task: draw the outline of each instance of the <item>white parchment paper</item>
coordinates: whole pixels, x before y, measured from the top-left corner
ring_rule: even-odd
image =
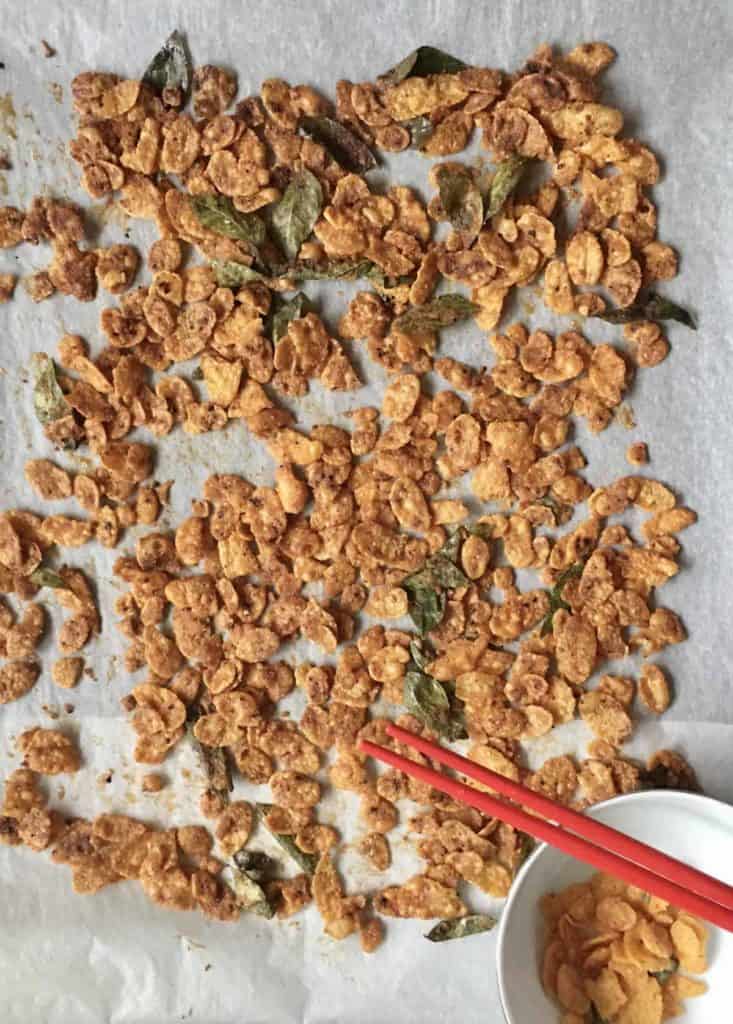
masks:
[[[732,623],[733,497],[731,406],[733,301],[730,293],[731,185],[732,7],[726,2],[632,0],[506,0],[489,4],[456,0],[329,3],[325,0],[236,3],[232,0],[33,3],[0,2],[0,147],[8,147],[14,168],[0,176],[1,201],[23,205],[42,190],[87,201],[66,150],[72,129],[69,83],[76,72],[93,67],[136,75],[174,26],[186,32],[195,61],[227,64],[239,71],[240,97],[256,90],[262,78],[277,75],[332,91],[336,78],[369,79],[421,43],[435,44],[469,61],[513,69],[543,40],[565,47],[593,38],[607,40],[620,55],[606,77],[608,100],[625,110],[629,129],[662,156],[666,176],[656,190],[662,238],[681,250],[681,275],[665,291],[700,314],[698,334],[671,327],[672,356],[658,368],[641,374],[629,397],[638,426],[631,433],[617,424],[596,439],[579,429],[577,439],[589,459],[588,479],[599,485],[627,471],[623,452],[632,439],[649,442],[652,473],[670,483],[701,518],[684,536],[683,572],[665,588],[663,602],[681,612],[691,635],[688,642],[663,654],[677,690],[674,704],[661,722],[643,721],[628,750],[639,757],[660,746],[675,746],[693,761],[709,794],[733,801]],[[319,916],[312,909],[293,922],[272,925],[247,916],[235,926],[210,924],[198,915],[163,913],[132,883],[114,886],[91,898],[72,895],[67,871],[30,852],[0,848],[0,1023],[5,1024],[261,1024],[410,1024],[420,1021],[500,1022],[492,935],[440,946],[426,943],[419,922],[390,922],[387,942],[367,959],[352,940],[337,945],[322,937]],[[97,578],[105,630],[87,656],[95,675],[70,694],[55,688],[46,671],[29,698],[0,710],[0,778],[17,765],[13,739],[23,727],[48,721],[45,704],[70,731],[80,731],[84,770],[49,788],[55,806],[81,815],[124,809],[161,825],[194,821],[201,777],[191,750],[184,744],[164,770],[173,783],[156,798],[140,794],[141,767],[131,762],[132,736],[117,703],[131,685],[121,666],[122,647],[113,626],[112,553],[88,546],[70,560]],[[35,351],[52,351],[64,330],[81,333],[96,351],[101,343],[97,323],[103,297],[89,307],[58,297],[35,307],[22,289],[0,312],[0,505],[40,509],[21,472],[26,458],[50,453],[29,411],[28,360]],[[237,424],[225,433],[192,438],[176,433],[160,442],[156,477],[175,480],[172,505],[163,522],[174,523],[212,471],[242,472],[254,481],[268,481],[273,464]],[[491,358],[483,335],[469,328],[445,333],[443,350],[478,364]],[[113,215],[100,202],[92,211],[101,243],[141,238],[140,226]],[[311,421],[333,419],[355,399],[325,393],[315,386],[298,411]],[[46,265],[49,250],[25,247],[0,254],[0,270],[26,272]],[[424,188],[428,162],[409,152],[392,159],[392,176]],[[558,729],[531,752],[532,760],[577,748],[578,727]],[[325,816],[334,822],[352,818],[357,799],[342,793],[330,798]],[[323,309],[334,320],[351,292],[347,286],[330,289]],[[349,860],[352,885],[378,884],[354,855]],[[397,841],[393,877],[406,877],[412,854]],[[589,332],[594,340],[611,340],[615,330],[601,325]],[[553,319],[539,308],[530,322],[552,328]],[[42,37],[58,52],[49,59],[41,54]],[[370,365],[369,380],[379,383],[384,377]],[[66,465],[80,471],[84,460],[75,456]]]

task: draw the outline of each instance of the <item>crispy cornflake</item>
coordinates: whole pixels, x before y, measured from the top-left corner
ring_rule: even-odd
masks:
[[[632,366],[657,366],[670,350],[656,317],[695,325],[687,312],[645,288],[677,274],[677,252],[657,236],[657,210],[646,192],[660,177],[659,160],[645,145],[622,134],[623,114],[603,103],[598,76],[615,55],[605,42],[583,43],[562,56],[543,45],[513,74],[467,65],[431,47],[420,47],[375,82],[337,82],[335,108],[311,87],[272,77],[228,113],[238,87],[234,73],[212,64],[192,69],[181,34],[173,32],[140,80],[85,70],[71,84],[78,131],[69,148],[87,193],[149,223],[158,238],[144,252],[121,240],[91,248],[81,208],[46,195],[0,210],[0,247],[49,244],[50,264],[23,281],[37,302],[58,291],[85,303],[104,290],[101,350],[68,333],[37,373],[31,400],[46,440],[61,452],[77,448],[73,474],[41,452],[25,464],[25,479],[44,510],[0,512],[0,583],[14,603],[0,603],[0,704],[23,698],[40,676],[46,600],[64,609],[50,675],[61,689],[77,686],[86,666],[79,653],[103,628],[90,580],[49,551],[97,543],[122,550],[114,565],[117,626],[127,642],[125,672],[145,671],[120,703],[130,715],[136,763],[159,766],[188,734],[199,757],[202,816],[211,819],[221,853],[249,874],[268,916],[289,917],[314,899],[329,936],[376,950],[384,935],[363,894],[349,895],[338,874],[340,831],[317,820],[327,786],[357,795],[361,855],[379,872],[390,866],[390,834],[409,799],[421,806],[411,823],[423,872],[376,895],[373,908],[386,916],[462,918],[472,887],[504,898],[527,848],[522,835],[393,770],[377,774],[358,746],[364,738],[393,747],[382,706],[407,729],[470,739],[470,758],[564,803],[582,806],[648,785],[696,787],[694,773],[677,753],[659,750],[644,770],[621,754],[633,727],[635,680],[605,673],[606,663],[635,653],[647,657],[686,637],[679,615],[661,604],[657,590],[681,568],[679,534],[697,519],[664,482],[634,475],[595,488],[583,453],[568,439],[627,421]],[[120,814],[62,824],[46,807],[33,772],[76,771],[81,759],[69,736],[33,728],[19,737],[27,765],[8,779],[0,824],[0,842],[53,850],[52,859],[71,865],[75,891],[89,893],[128,877],[161,907],[199,910],[216,921],[236,921],[244,902],[227,886],[208,831],[195,823],[163,831]],[[705,964],[699,924],[612,881],[595,880],[547,901],[549,933],[542,980],[564,1008],[563,1024],[584,1024],[591,1011],[607,1021],[650,1024],[696,990],[679,976],[650,977],[674,963]],[[267,481],[217,473],[193,496],[187,517],[162,521],[170,486],[152,480],[156,440],[178,430],[190,436],[233,429],[262,444],[274,463]],[[262,820],[305,873],[260,883],[261,855],[245,849],[254,826],[253,805],[233,792],[235,768],[242,785],[269,785],[273,801]],[[443,160],[429,171],[430,199],[401,184],[373,187],[364,175],[379,150],[396,153],[410,146]],[[355,391],[371,361],[383,379],[381,405],[339,404],[344,423],[302,421],[308,390]],[[525,749],[578,715],[594,734],[583,762],[557,753],[528,772]],[[506,322],[518,289],[538,285],[547,307],[557,315],[588,318],[554,333]],[[484,368],[446,356],[443,331],[472,318],[492,349]],[[359,281],[361,287],[340,317],[322,319],[308,281]],[[646,661],[639,671],[639,703],[656,715],[670,704],[669,686],[659,667]],[[460,157],[476,129],[495,166],[490,175]],[[598,340],[596,317],[623,324],[624,349]],[[642,511],[641,542],[614,516]],[[156,771],[141,778],[142,792],[156,794],[165,781]],[[0,274],[0,302],[10,299],[17,278]],[[626,454],[634,468],[648,461],[639,441]],[[280,706],[297,685],[300,714]],[[45,507],[73,497],[78,509]],[[135,287],[140,262],[150,278]],[[529,164],[551,165],[530,178]]]

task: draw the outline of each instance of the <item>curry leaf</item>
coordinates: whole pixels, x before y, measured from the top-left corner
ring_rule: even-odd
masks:
[[[518,154],[514,154],[499,164],[492,179],[484,211],[484,221],[488,220],[500,211],[509,197],[513,193],[530,161],[529,158]]]
[[[486,914],[471,914],[463,917],[443,920],[434,926],[424,937],[432,942],[440,942],[463,938],[492,930],[497,924],[496,918]]]
[[[657,979],[660,985],[662,985],[679,970],[679,960],[674,957],[670,957],[670,966],[666,969],[655,972],[650,972],[653,977]]]
[[[440,682],[424,672],[414,669],[406,673],[404,682],[403,701],[408,711],[439,736],[451,740],[465,738],[466,732],[460,714],[456,714],[452,708],[447,690]]]
[[[253,282],[266,280],[265,275],[247,265],[232,261],[213,260],[211,266],[217,284],[222,287],[235,288]]]
[[[446,602],[445,595],[441,592],[432,588],[403,583],[408,590],[408,612],[419,632],[423,635],[429,632],[438,626],[444,617]]]
[[[296,174],[290,182],[284,194],[272,211],[272,228],[273,234],[284,254],[291,260],[295,259],[302,243],[309,237],[320,215],[323,205],[323,193],[320,183],[313,173],[305,169]]]
[[[293,836],[273,832],[267,825],[266,816],[271,808],[270,804],[258,803],[257,806],[262,822],[279,845],[293,858],[303,871],[310,875],[314,875],[318,862],[318,855],[305,853],[298,847]]]
[[[54,364],[52,359],[45,354],[39,353],[32,358],[32,363],[35,380],[34,389],[34,408],[39,422],[44,426],[62,417],[70,414],[71,410],[58,383]]]
[[[238,211],[229,197],[213,194],[194,195],[190,199],[192,209],[202,226],[220,235],[257,246],[261,245],[265,237],[265,224],[257,214]]]
[[[482,196],[470,173],[466,168],[455,169],[455,165],[444,165],[436,172],[441,206],[452,227],[463,234],[465,245],[469,245],[478,235],[484,219]]]
[[[473,303],[457,292],[440,296],[421,306],[413,306],[395,319],[393,326],[405,333],[413,333],[436,330],[467,319],[473,315],[478,309],[477,305]]]
[[[276,344],[287,331],[290,323],[314,310],[313,304],[304,293],[298,292],[292,299],[284,303],[277,308],[272,317],[272,340]]]
[[[305,262],[299,262],[274,266],[270,268],[272,277],[286,277],[298,282],[324,280],[353,280],[364,278],[381,282],[384,278],[383,272],[372,261],[364,259],[355,261],[345,260],[335,260],[319,264],[313,264]]]
[[[49,568],[39,567],[30,574],[29,579],[35,586],[59,589],[69,589],[67,584],[60,575]]]
[[[594,1004],[591,1004],[591,1020],[590,1024],[610,1024],[606,1019],[602,1017]]]
[[[433,134],[434,126],[430,117],[426,115],[420,115],[402,123],[410,134],[412,148],[417,149],[422,149],[425,144]]]
[[[227,802],[233,787],[231,769],[225,748],[215,748],[206,746],[197,740],[193,732],[193,725],[205,712],[200,703],[197,701],[188,706],[187,722],[193,744],[200,758],[210,788]]]
[[[562,599],[562,592],[565,585],[571,579],[578,578],[582,575],[585,562],[577,562],[562,572],[558,577],[553,588],[549,593],[550,608],[540,627],[540,635],[544,636],[552,632],[555,612],[561,609],[571,611],[570,606]]]
[[[267,877],[273,874],[276,862],[269,856],[261,851],[250,851],[242,849],[233,854],[233,859],[236,865],[240,870],[244,871],[253,879],[258,882],[262,881]]]
[[[625,324],[630,322],[647,320],[656,321],[672,320],[683,324],[693,330],[697,330],[697,324],[691,313],[682,307],[655,293],[650,293],[645,300],[621,309],[607,310],[594,316],[613,324]]]
[[[397,84],[409,77],[425,77],[429,75],[442,73],[453,74],[467,67],[464,62],[437,48],[430,46],[420,46],[379,77],[379,80],[385,84]]]
[[[192,66],[184,38],[179,31],[174,30],[158,52],[154,56],[143,75],[143,81],[159,92],[167,88],[173,89],[180,88],[185,97],[189,90],[191,83]]]
[[[377,161],[369,146],[338,120],[325,116],[301,117],[299,128],[310,138],[324,147],[328,152],[343,168],[356,173],[363,173],[377,166]]]
[[[275,910],[264,889],[260,883],[266,873],[260,868],[246,868],[246,864],[251,863],[250,858],[257,858],[257,854],[251,854],[247,855],[246,851],[241,850],[233,856],[234,866],[230,868],[231,874],[231,886],[238,904],[242,909],[270,919],[274,916]],[[263,858],[270,864],[270,858],[262,854]]]
[[[424,652],[422,640],[415,639],[410,643],[409,650],[412,661],[420,671],[424,671],[431,658]]]

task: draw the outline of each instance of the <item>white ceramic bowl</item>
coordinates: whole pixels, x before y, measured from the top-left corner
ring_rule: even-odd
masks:
[[[543,843],[528,859],[512,888],[502,915],[497,944],[497,968],[500,995],[507,1024],[553,1024],[561,1018],[558,1008],[544,993],[539,974],[543,926],[539,903],[542,894],[585,880],[594,870]],[[612,799],[589,810],[592,816],[728,883],[733,885],[733,807],[703,796],[667,790],[641,792]],[[703,996],[685,1001],[685,1015],[677,1019],[685,1024],[721,1024],[732,1019],[733,991],[733,934],[712,927],[708,949],[710,966],[705,978],[710,990]]]

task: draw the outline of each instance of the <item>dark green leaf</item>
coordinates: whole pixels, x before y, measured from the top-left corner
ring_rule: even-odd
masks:
[[[562,599],[562,592],[565,585],[571,579],[578,578],[582,575],[585,562],[576,562],[559,575],[553,588],[549,593],[550,608],[540,627],[540,635],[544,636],[552,632],[555,612],[560,609],[571,611],[570,606]]]
[[[393,326],[405,333],[416,333],[436,330],[470,318],[477,311],[478,306],[456,292],[440,296],[421,306],[413,306],[394,320]]]
[[[320,215],[323,205],[323,192],[319,181],[309,170],[305,169],[296,174],[290,182],[284,194],[272,211],[272,232],[282,251],[291,260],[295,259],[302,243],[309,237]]]
[[[441,206],[453,228],[463,234],[465,247],[469,245],[478,235],[484,219],[482,196],[468,168],[458,168],[449,164],[438,168],[437,177]]]
[[[190,731],[191,740],[201,760],[203,769],[208,781],[209,788],[225,800],[229,800],[229,794],[233,789],[232,775],[227,754],[224,748],[215,748],[206,746],[199,742],[193,733],[193,725],[202,715],[206,713],[199,702],[195,701],[188,707],[187,720]]]
[[[605,311],[594,316],[612,324],[624,324],[642,320],[661,321],[672,320],[683,324],[693,330],[697,330],[697,325],[693,316],[687,310],[655,293],[650,293],[644,300],[624,308]]]
[[[366,143],[336,119],[325,116],[303,117],[300,121],[300,128],[307,136],[324,147],[328,152],[343,168],[356,173],[363,173],[377,166],[377,160]]]
[[[211,264],[215,279],[219,286],[229,288],[236,288],[248,283],[266,280],[266,276],[249,266],[233,261],[214,260]]]
[[[661,986],[679,970],[679,961],[674,957],[670,957],[670,966],[666,969],[655,972],[650,972],[658,981]]]
[[[520,846],[519,851],[514,868],[514,875],[516,875],[532,851],[534,850],[535,844],[534,838],[526,833],[520,833]]]
[[[314,875],[318,862],[318,856],[314,854],[310,854],[306,853],[299,848],[296,843],[293,836],[272,832],[268,827],[268,830],[279,845],[293,858],[303,871],[310,875]],[[265,816],[269,812],[271,805],[258,802],[257,807],[263,824],[267,827]]]
[[[477,522],[467,528],[469,533],[486,541],[491,540],[493,536],[493,531],[491,525],[488,523],[483,523]]]
[[[191,196],[190,200],[192,209],[202,226],[218,234],[232,239],[249,243],[254,246],[260,246],[265,238],[265,224],[257,214],[238,211],[234,206],[232,200],[225,196],[208,194]]]
[[[450,532],[448,537],[442,546],[428,561],[434,561],[439,563],[443,559],[447,559],[452,563],[457,563],[460,553],[461,547],[465,538],[465,528],[459,527]],[[467,579],[461,572],[462,583],[452,584],[450,586],[460,586],[468,583]]]
[[[419,671],[425,671],[427,665],[431,659],[426,653],[423,648],[422,640],[414,639],[410,644],[409,649],[412,661]]]
[[[441,592],[431,588],[411,587],[408,596],[408,611],[416,627],[423,636],[439,625],[444,616],[446,603],[445,595]]]
[[[401,123],[409,131],[411,140],[411,147],[415,149],[422,149],[425,144],[433,134],[434,126],[430,117],[426,115],[421,115]]]
[[[57,589],[70,589],[62,577],[52,570],[44,567],[39,567],[30,574],[29,578],[32,583],[39,587],[45,587]]]
[[[233,855],[233,859],[236,865],[240,870],[245,872],[253,879],[258,882],[262,881],[266,878],[273,875],[276,863],[270,856],[261,851],[250,851],[242,849],[238,851]]]
[[[243,910],[254,913],[267,919],[274,917],[275,910],[259,880],[255,878],[253,874],[238,865],[231,867],[231,887],[238,904]],[[234,855],[235,863],[238,855]]]
[[[410,670],[405,675],[403,695],[404,704],[408,711],[441,737],[451,740],[465,738],[466,734],[461,715],[452,708],[448,692],[442,684],[424,672],[417,670]]]
[[[180,88],[184,96],[190,91],[192,68],[185,41],[181,33],[175,29],[152,59],[143,76],[143,81],[160,93],[166,88]]]
[[[71,410],[57,381],[53,360],[45,354],[39,352],[31,359],[34,375],[34,408],[39,422],[44,426],[62,417],[70,414]]]
[[[410,53],[393,67],[379,77],[380,81],[386,84],[396,84],[409,77],[425,77],[429,75],[442,73],[453,74],[467,67],[464,62],[432,46],[421,46]]]
[[[500,211],[509,197],[515,190],[526,168],[530,162],[530,158],[516,154],[499,163],[493,177],[486,202],[484,214],[484,221],[488,220]]]
[[[610,1024],[607,1020],[601,1016],[594,1004],[591,1004],[591,1020],[590,1024]]]
[[[272,316],[272,340],[276,344],[287,331],[291,322],[314,310],[313,305],[304,293],[298,292],[292,299],[279,306]]]
[[[494,917],[484,914],[473,914],[458,918],[442,920],[423,936],[431,942],[440,942],[463,938],[492,930],[498,922]]]
[[[271,268],[271,277],[287,277],[297,282],[324,280],[354,280],[362,278],[384,282],[384,274],[374,263],[369,260],[350,261],[346,260],[337,260],[319,264],[312,264],[305,262],[288,265],[284,264]]]

